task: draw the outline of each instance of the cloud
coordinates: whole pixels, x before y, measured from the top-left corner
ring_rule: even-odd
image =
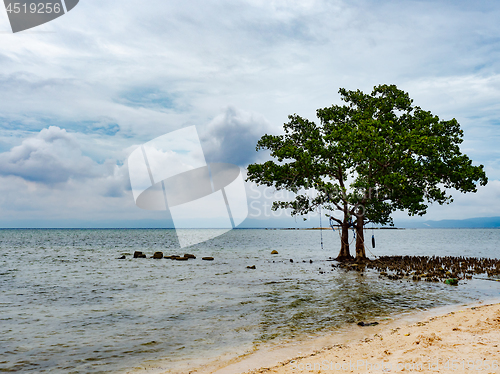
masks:
[[[126,150],[169,132],[191,125],[198,126],[208,162],[234,162],[243,167],[263,156],[253,150],[257,141],[264,133],[280,133],[288,115],[294,113],[315,120],[315,109],[339,103],[338,88],[359,89],[370,92],[373,86],[382,83],[392,83],[409,92],[415,103],[444,119],[456,117],[466,131],[463,149],[474,161],[485,165],[491,180],[500,178],[498,143],[500,132],[498,116],[500,97],[500,2],[434,1],[263,0],[179,1],[150,0],[145,7],[132,0],[109,0],[104,2],[82,2],[66,16],[41,26],[29,33],[2,34],[0,60],[0,176],[6,205],[20,200],[19,212],[37,204],[29,200],[68,191],[59,196],[67,206],[74,206],[73,196],[91,202],[89,209],[123,212],[112,204],[123,204],[127,195]],[[0,16],[0,30],[9,30],[8,18]],[[46,132],[58,133],[52,141]]]
[[[0,176],[16,176],[28,181],[52,185],[66,182],[70,179],[79,180],[96,177],[103,174],[103,168],[88,157],[83,155],[76,139],[65,130],[55,126],[51,126],[47,129],[43,129],[38,135],[23,140],[21,145],[14,147],[9,151],[0,154]]]
[[[270,124],[263,116],[256,114],[243,111],[231,106],[225,109],[223,113],[214,118],[203,130],[201,138],[207,162],[223,162],[236,164],[244,167],[255,161],[258,155],[255,148],[258,140],[270,129]]]

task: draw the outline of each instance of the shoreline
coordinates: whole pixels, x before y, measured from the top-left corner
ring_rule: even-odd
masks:
[[[246,374],[333,373],[337,372],[362,373],[389,372],[427,372],[444,373],[450,371],[456,373],[479,371],[483,373],[500,373],[500,299],[478,301],[468,304],[457,304],[438,307],[427,310],[404,313],[380,320],[378,325],[361,327],[353,323],[337,330],[332,330],[317,336],[296,339],[290,342],[275,342],[261,346],[250,352],[235,356],[230,354],[221,356],[202,365],[192,366],[180,366],[175,369],[166,370],[161,364],[162,360],[147,363],[125,373],[170,374]],[[480,361],[483,365],[489,361],[497,360],[498,370],[478,370]],[[472,366],[468,364],[468,360],[474,360]],[[469,346],[460,342],[470,342]],[[449,360],[447,369],[445,359]]]

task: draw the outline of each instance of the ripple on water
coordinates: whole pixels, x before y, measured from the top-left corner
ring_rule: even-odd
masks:
[[[115,260],[124,253],[132,253],[136,250],[152,255],[157,250],[172,254],[184,252],[178,249],[175,234],[172,230],[0,230],[0,334],[2,341],[0,345],[0,370],[32,373],[109,372],[133,366],[146,360],[168,357],[173,366],[177,361],[212,357],[226,352],[243,351],[271,339],[290,339],[303,334],[314,334],[361,320],[371,319],[412,310],[468,301],[498,294],[498,285],[494,282],[473,281],[454,287],[438,284],[386,281],[370,270],[363,276],[331,268],[327,258],[335,255],[339,244],[338,235],[324,235],[324,251],[320,249],[317,231],[234,230],[220,237],[189,249],[198,259],[185,262],[166,260]],[[493,257],[500,242],[500,230],[389,230],[377,233],[378,255],[405,254],[433,255],[438,247],[441,255],[465,255],[474,247],[474,256]],[[215,256],[214,262],[201,261],[202,256]],[[280,253],[271,257],[270,253],[274,248]],[[255,264],[256,270],[246,269]]]

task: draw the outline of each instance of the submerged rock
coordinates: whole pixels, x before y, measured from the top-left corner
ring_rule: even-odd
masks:
[[[211,261],[215,260],[214,259],[213,257],[206,256],[208,257],[203,257],[202,260]]]
[[[360,326],[364,326],[362,327],[369,326],[374,326],[380,324],[377,322],[358,322],[357,325]]]

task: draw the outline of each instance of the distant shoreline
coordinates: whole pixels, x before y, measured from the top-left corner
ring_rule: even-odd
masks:
[[[363,229],[368,230],[405,230],[408,228],[390,227],[366,227]],[[299,230],[329,230],[332,228],[330,227],[314,227],[316,228],[312,228],[296,229]],[[293,228],[286,228],[282,230],[296,230]]]
[[[0,230],[176,230],[176,228],[167,227],[163,228],[159,227],[0,227]],[[365,227],[364,230],[442,230],[476,230],[478,229],[499,230],[500,227],[373,227]],[[326,227],[299,228],[269,227],[236,227],[231,230],[331,230],[331,227]],[[216,230],[219,228],[179,228],[183,230]]]

